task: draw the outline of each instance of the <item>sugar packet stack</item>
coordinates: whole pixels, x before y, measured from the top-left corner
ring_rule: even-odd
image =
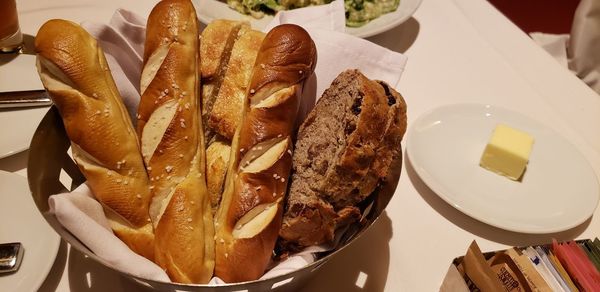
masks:
[[[344,8],[342,0],[336,0],[330,4],[314,7],[304,8],[278,14],[266,30],[283,23],[293,23],[301,25],[309,32],[317,47],[318,59],[314,79],[303,92],[314,96],[303,96],[303,100],[312,103],[302,105],[301,117],[308,113],[315,101],[339,73],[347,69],[358,68],[369,78],[382,80],[397,88],[407,60],[405,56],[361,39],[343,33],[344,27]],[[65,228],[113,268],[145,279],[169,282],[168,276],[160,267],[131,251],[113,234],[109,227],[101,206],[95,199],[90,189],[84,184],[72,192],[54,195],[49,198],[50,211]],[[104,51],[117,86],[132,119],[135,123],[135,115],[140,98],[139,83],[141,72],[146,19],[130,11],[118,9],[108,24],[84,22],[82,26],[96,38]],[[275,277],[301,268],[315,261],[314,253],[328,249],[328,246],[314,246],[294,255],[270,269],[261,279]],[[213,278],[209,284],[216,285],[225,283],[217,278]]]
[[[552,244],[507,249],[507,250],[486,253],[482,253],[474,240],[469,247],[465,256],[455,259],[451,265],[439,291],[523,291],[600,291],[600,240],[596,239],[592,240],[584,240],[560,242],[553,240]]]

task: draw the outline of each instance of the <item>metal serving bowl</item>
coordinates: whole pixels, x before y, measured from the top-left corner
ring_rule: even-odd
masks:
[[[335,249],[319,254],[316,261],[302,268],[274,278],[221,285],[217,286],[182,284],[144,279],[112,267],[104,260],[96,255],[61,225],[53,214],[49,214],[48,199],[50,195],[72,190],[85,181],[77,166],[67,152],[70,146],[70,142],[66,134],[61,117],[55,107],[51,107],[39,125],[33,137],[30,147],[28,165],[28,181],[31,192],[38,209],[58,234],[74,248],[90,258],[115,271],[143,285],[161,290],[196,291],[263,291],[267,290],[290,291],[300,288],[311,277],[318,271],[321,266],[350,244],[372,225],[384,210],[393,196],[400,175],[402,158],[394,162],[388,180],[361,204],[363,215],[360,221],[350,226],[342,235]],[[72,179],[71,185],[65,186],[58,180],[62,173]]]

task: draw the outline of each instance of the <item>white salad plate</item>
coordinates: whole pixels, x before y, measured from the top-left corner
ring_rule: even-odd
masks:
[[[49,225],[37,209],[29,190],[26,178],[9,172],[0,171],[0,243],[21,242],[24,249],[24,254],[19,270],[10,274],[0,274],[0,286],[2,291],[37,291],[44,281],[54,262],[60,245],[60,237]]]
[[[346,32],[355,36],[363,38],[375,35],[384,32],[397,26],[410,18],[421,4],[422,0],[401,0],[396,11],[385,14],[360,27],[346,27]],[[252,16],[242,14],[228,7],[226,3],[216,0],[193,0],[197,9],[197,13],[200,21],[206,24],[216,19],[227,19],[248,21],[254,29],[261,30],[265,28],[272,20],[274,16],[266,15],[260,19],[253,18]]]
[[[407,155],[415,171],[430,189],[449,204],[464,213],[478,220],[499,228],[522,233],[550,233],[563,231],[578,226],[592,216],[598,204],[600,193],[598,181],[593,169],[584,157],[575,147],[553,130],[521,114],[495,106],[472,104],[456,104],[436,108],[421,116],[411,125],[407,135]],[[535,139],[527,167],[521,181],[514,181],[480,167],[478,163],[494,128],[501,123],[528,133]]]

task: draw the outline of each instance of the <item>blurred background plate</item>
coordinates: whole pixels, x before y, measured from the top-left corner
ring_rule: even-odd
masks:
[[[11,274],[0,275],[0,285],[2,291],[37,291],[44,281],[54,262],[60,245],[60,237],[49,225],[38,210],[30,194],[26,178],[12,173],[0,171],[0,242],[4,243],[13,242],[21,242],[24,249],[24,256],[19,270]]]
[[[346,27],[346,32],[353,35],[364,38],[378,34],[388,30],[402,23],[411,17],[421,4],[422,0],[400,0],[400,3],[396,11],[385,14],[360,27]],[[268,15],[260,19],[256,19],[248,15],[243,15],[228,7],[226,3],[216,0],[193,0],[199,19],[205,24],[209,23],[215,19],[228,19],[249,21],[254,29],[261,30],[274,18]]]

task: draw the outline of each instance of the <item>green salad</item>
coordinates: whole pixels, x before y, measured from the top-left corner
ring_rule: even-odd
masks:
[[[266,14],[274,14],[279,11],[283,10],[287,10],[309,6],[327,4],[333,0],[226,0],[229,7],[241,13],[251,15],[256,18],[261,18]],[[346,25],[350,27],[359,27],[378,17],[383,14],[395,11],[397,9],[400,0],[344,0],[345,7]]]

